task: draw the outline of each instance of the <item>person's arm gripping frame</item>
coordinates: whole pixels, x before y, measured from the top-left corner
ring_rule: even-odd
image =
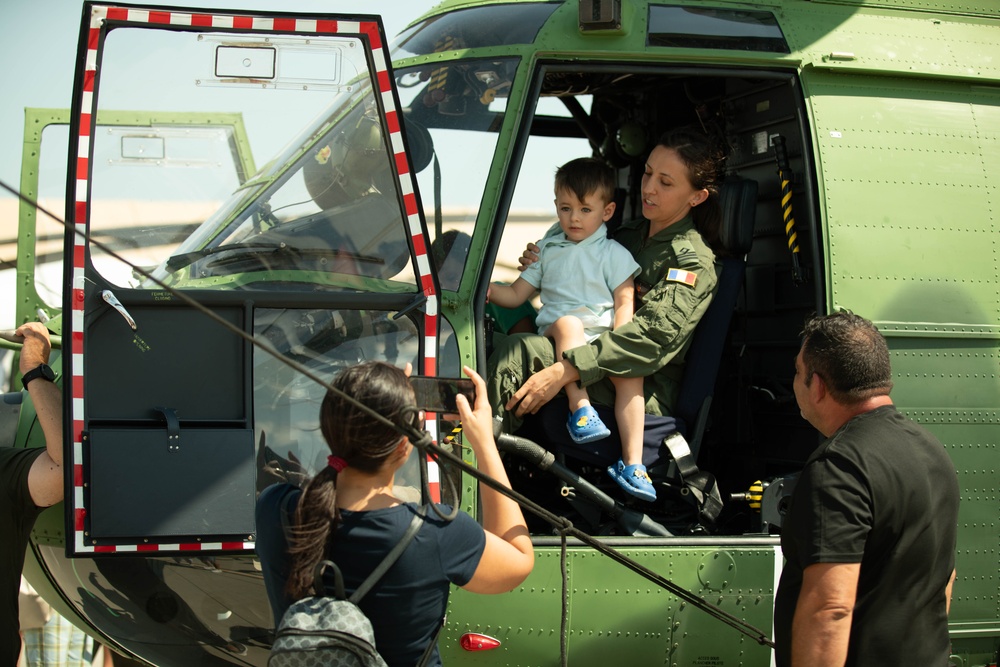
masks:
[[[61,389],[53,382],[38,378],[28,384],[27,390],[33,402],[39,423],[45,438],[46,450],[35,459],[29,471],[28,485],[32,500],[38,507],[47,507],[62,501],[64,493],[63,464],[63,428],[61,404]],[[48,362],[51,346],[48,330],[37,321],[18,327],[15,334],[24,338],[18,367],[22,375]]]

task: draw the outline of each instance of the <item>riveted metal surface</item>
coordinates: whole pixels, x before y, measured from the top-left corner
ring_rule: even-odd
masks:
[[[728,630],[704,611],[684,603],[668,591],[656,587],[646,579],[593,550],[572,547],[568,552],[570,614],[567,641],[570,664],[617,664],[625,654],[633,664],[693,665],[738,664],[749,657],[766,661],[768,650],[744,639],[736,630]],[[660,547],[647,549],[622,549],[631,557],[667,579],[769,633],[773,603],[774,548],[700,548]],[[489,617],[505,621],[475,626],[449,621],[441,643],[443,660],[460,655],[458,640],[464,632],[481,632],[501,640],[502,646],[490,654],[516,645],[517,656],[531,656],[525,664],[554,664],[558,660],[562,590],[559,548],[537,548],[535,569],[515,595],[491,598]],[[448,619],[462,619],[466,608],[476,605],[476,619],[485,618],[482,608],[471,595],[459,590],[451,594]],[[513,618],[519,619],[516,625],[506,622]],[[723,633],[727,641],[718,640]]]
[[[851,308],[876,321],[964,324],[997,328],[1000,317],[996,212],[1000,198],[985,166],[1000,149],[994,120],[1000,90],[971,90],[964,84],[830,74],[812,71],[804,80],[810,89],[826,195],[827,247],[832,269],[829,281],[833,305]]]
[[[996,78],[1000,73],[1000,63],[996,60],[997,47],[992,37],[993,22],[985,16],[977,21],[941,14],[923,13],[893,14],[868,7],[851,7],[812,2],[789,4],[782,9],[787,20],[782,23],[793,52],[800,49],[814,65],[839,70],[869,70],[885,73],[909,74],[913,72],[930,73],[934,76],[965,78]],[[921,9],[933,10],[934,3],[922,3]],[[838,25],[841,30],[831,31],[830,25]],[[995,15],[997,11],[995,4],[990,11]]]

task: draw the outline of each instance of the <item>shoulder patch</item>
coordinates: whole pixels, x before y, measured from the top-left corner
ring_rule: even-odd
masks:
[[[689,268],[701,268],[702,262],[691,240],[683,236],[677,236],[670,242],[679,266]]]
[[[692,272],[677,268],[669,268],[665,277],[666,281],[682,283],[695,288],[698,276]]]

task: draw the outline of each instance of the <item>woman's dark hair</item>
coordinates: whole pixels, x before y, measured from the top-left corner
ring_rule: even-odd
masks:
[[[675,151],[688,169],[688,174],[691,185],[697,190],[706,189],[709,195],[706,200],[691,210],[696,227],[705,241],[718,256],[724,254],[724,249],[719,240],[722,221],[722,213],[719,199],[722,170],[725,154],[718,142],[712,141],[709,137],[693,126],[683,126],[666,131],[657,141],[657,145]]]
[[[292,599],[297,600],[312,594],[313,570],[326,553],[340,516],[336,506],[336,489],[337,471],[329,466],[322,469],[305,486],[294,515],[290,532],[289,549],[292,562],[285,592]],[[396,449],[402,438],[399,431],[376,420],[336,393],[328,391],[321,405],[320,416],[321,432],[333,455],[344,459],[348,466],[369,473],[376,472]],[[415,398],[408,379],[402,370],[382,362],[367,362],[340,372],[332,383],[333,387],[350,396],[396,424],[402,424],[414,417]]]
[[[885,339],[872,322],[849,311],[841,311],[825,316],[815,316],[806,322],[803,332],[802,358],[806,373],[806,385],[811,384],[813,374],[820,375],[832,397],[842,404],[853,405],[873,397],[889,394],[893,385],[889,351]]]

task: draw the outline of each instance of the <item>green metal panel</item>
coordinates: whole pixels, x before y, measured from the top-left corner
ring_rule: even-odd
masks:
[[[771,651],[736,632],[689,603],[682,602],[667,591],[652,586],[645,579],[592,550],[570,547],[567,562],[570,581],[567,641],[569,665],[618,665],[623,658],[636,665],[769,665]],[[536,564],[529,578],[511,594],[492,597],[486,611],[480,598],[461,590],[454,590],[449,601],[449,623],[441,638],[442,657],[468,664],[514,664],[497,654],[517,655],[517,665],[557,665],[559,656],[562,589],[559,548],[536,548]],[[772,547],[660,547],[624,550],[630,557],[723,609],[768,633],[771,627],[776,550]],[[501,648],[481,653],[467,653],[458,648],[458,639],[466,632],[484,633],[501,641]],[[496,619],[476,626],[461,622],[463,618]]]
[[[817,4],[821,2],[845,5],[894,8],[901,9],[912,9],[924,11],[937,11],[999,17],[1000,13],[1000,6],[992,0],[812,0]]]
[[[902,12],[875,8],[805,2],[785,4],[777,16],[794,54],[811,66],[841,70],[864,70],[925,78],[955,78],[995,80],[1000,77],[1000,45],[996,40],[997,21],[986,18],[917,12]]]
[[[986,91],[971,92],[966,85],[809,72],[807,79],[826,206],[827,248],[832,269],[829,280],[832,305],[852,308],[880,321],[969,324],[985,327],[995,335],[1000,334],[1000,297],[997,274],[1000,261],[996,253],[998,193],[986,165],[996,159],[997,135],[983,137],[974,110]],[[991,92],[994,104],[1000,103],[1000,89]]]
[[[813,120],[829,275],[827,280],[830,308],[848,307],[873,319],[889,339],[894,373],[894,400],[908,415],[934,432],[948,449],[957,470],[961,492],[956,579],[950,622],[955,654],[975,663],[995,651],[1000,605],[997,517],[999,477],[996,462],[1000,431],[1000,260],[997,250],[1000,159],[1000,88],[954,81],[917,79],[806,69],[802,78]]]

